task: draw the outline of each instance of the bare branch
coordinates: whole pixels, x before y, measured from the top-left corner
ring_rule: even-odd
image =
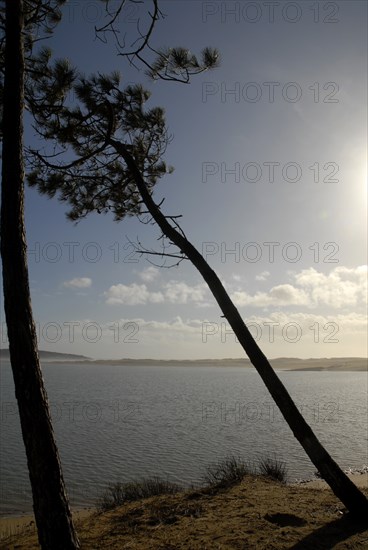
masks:
[[[157,251],[144,247],[137,237],[137,242],[133,242],[127,237],[128,242],[134,249],[135,253],[139,254],[142,256],[155,256],[160,257],[163,261],[160,263],[152,262],[147,257],[147,261],[156,267],[170,269],[168,268],[176,267],[184,260],[188,260],[187,256],[183,253],[171,253],[166,251],[172,246],[176,246],[172,243],[170,241],[168,246],[165,243],[166,236],[163,234],[157,239],[162,241],[162,251]],[[173,258],[178,260],[177,262],[168,264],[166,262],[166,258]]]
[[[97,28],[95,25],[95,33],[97,33],[105,31],[108,27],[113,25],[119,16],[126,3],[127,0],[122,0],[120,5],[116,11],[115,10],[115,14],[111,14],[108,9],[109,1],[107,1],[106,6],[106,11],[111,18],[109,22],[104,25],[103,27]]]
[[[116,29],[115,24],[122,11],[126,5],[127,0],[121,0],[119,7],[112,13],[108,10],[109,1],[106,5],[106,11],[111,18],[108,22],[99,28],[95,26],[95,36],[107,44],[106,33],[108,32],[112,33],[120,50],[119,55],[127,57],[128,59],[135,56],[144,50],[148,44],[148,43],[153,32],[156,21],[163,15],[158,6],[158,0],[152,0],[153,4],[153,13],[147,12],[151,19],[151,22],[148,29],[145,33],[141,31],[139,19],[137,22],[137,29],[139,36],[136,40],[133,41],[132,46],[133,46],[139,42],[141,42],[137,47],[127,52],[123,52],[125,45],[125,35],[123,44],[120,42],[119,37],[120,31]],[[140,1],[130,0],[131,3],[136,4],[144,4]],[[103,33],[103,38],[98,34]]]

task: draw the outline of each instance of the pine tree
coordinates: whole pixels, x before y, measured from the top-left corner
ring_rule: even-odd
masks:
[[[77,73],[66,60],[58,60],[51,65],[51,50],[46,47],[35,48],[37,42],[52,34],[61,17],[61,8],[66,0],[7,0],[0,5],[0,90],[2,157],[1,256],[2,254],[4,305],[8,334],[10,357],[16,395],[32,490],[34,510],[40,544],[43,550],[66,550],[79,548],[79,542],[73,525],[52,426],[46,393],[39,361],[37,340],[30,298],[24,217],[24,164],[23,119],[24,104],[34,117],[36,126],[40,129],[45,118],[50,117],[52,124],[46,132],[40,131],[41,137],[48,139],[56,128],[55,118],[67,115],[69,127],[65,126],[65,136],[60,132],[60,143],[69,146],[72,134],[78,124],[78,111],[67,114],[64,105],[66,95],[76,81]],[[148,62],[143,55],[160,14],[157,0],[153,0],[154,11],[146,34],[140,34],[138,46],[126,52],[121,48],[120,54],[127,56],[130,61],[135,57],[143,62],[152,77],[187,82],[192,75],[209,69],[217,63],[217,56],[208,49],[204,50],[202,64],[187,50],[180,48],[159,52],[149,48],[156,56],[154,61]],[[119,163],[108,162],[109,175],[93,161],[97,136],[91,137],[83,130],[85,140],[81,143],[74,140],[76,154],[89,160],[96,177],[96,195],[86,210],[92,211],[97,199],[104,196],[101,186],[107,187],[112,181],[120,182],[121,170]],[[139,212],[141,202],[132,182],[128,177],[126,181],[125,200],[119,206],[117,217]],[[124,100],[132,103],[129,126],[135,127],[139,113],[136,107],[138,98],[147,93],[137,87],[132,87]],[[96,34],[114,30],[117,15],[126,2],[122,0],[103,29],[96,29]],[[117,78],[116,74],[111,88],[110,79],[101,79],[101,93],[98,99],[116,87]],[[150,174],[152,186],[165,167],[159,161]],[[78,204],[69,193],[67,198],[76,206],[71,219],[79,217]],[[161,115],[158,109],[146,123],[152,126]],[[56,188],[62,181],[55,174],[50,185]],[[89,193],[82,195],[87,201],[94,181],[85,183]],[[78,87],[82,98],[87,82],[80,81]],[[106,102],[101,108],[102,119],[106,118],[104,109],[109,108]],[[111,199],[117,201],[123,197],[118,194]],[[68,173],[72,174],[76,166],[70,166]],[[112,135],[114,128],[106,129]],[[144,144],[141,155],[144,159]]]
[[[31,305],[29,286],[24,218],[23,120],[25,63],[23,40],[25,10],[21,0],[6,0],[6,28],[4,58],[4,79],[2,91],[3,109],[2,131],[3,136],[1,231],[1,251],[3,267],[4,306],[8,333],[10,355],[23,439],[26,453],[33,498],[33,503],[40,544],[43,550],[74,550],[80,547],[74,528],[65,489],[58,452],[55,441],[39,360],[36,334]]]
[[[169,139],[165,125],[164,112],[161,108],[144,109],[150,94],[140,86],[120,88],[118,74],[75,79],[74,87],[78,102],[74,107],[63,106],[55,117],[38,114],[39,133],[52,142],[53,151],[58,148],[58,164],[37,150],[29,151],[29,183],[48,196],[57,196],[72,207],[67,215],[73,220],[78,220],[92,211],[101,213],[112,212],[117,221],[128,215],[137,215],[144,209],[148,211],[165,236],[180,249],[179,258],[188,258],[202,275],[243,348],[261,377],[292,431],[312,462],[335,494],[353,514],[364,516],[368,515],[368,500],[340,468],[321,444],[298,410],[291,397],[253,338],[218,277],[202,256],[187,239],[174,218],[165,216],[152,197],[154,185],[168,170],[162,158]],[[73,151],[74,161],[63,164],[63,155],[66,150]]]

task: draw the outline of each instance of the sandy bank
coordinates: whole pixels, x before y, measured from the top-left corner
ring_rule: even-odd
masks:
[[[239,485],[211,494],[203,490],[189,491],[175,495],[154,497],[138,502],[131,503],[103,514],[91,512],[75,520],[83,550],[101,549],[162,550],[184,549],[188,550],[239,549],[276,550],[307,549],[320,550],[334,548],[334,550],[368,548],[368,524],[351,519],[340,502],[331,492],[310,484],[296,485],[284,485],[265,478],[248,476]],[[19,535],[0,542],[0,550],[35,550],[39,548],[35,533],[25,532]],[[368,495],[366,474],[353,477],[367,487],[363,491]]]

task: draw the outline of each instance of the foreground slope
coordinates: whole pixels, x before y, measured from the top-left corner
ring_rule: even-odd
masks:
[[[247,476],[240,485],[212,493],[207,489],[190,490],[179,494],[151,498],[129,504],[104,513],[93,513],[77,521],[78,533],[84,550],[98,549],[163,550],[184,549],[188,550],[241,549],[271,550],[284,549],[311,549],[316,550],[329,549],[368,549],[368,523],[355,521],[346,514],[341,504],[329,489],[311,488],[307,485],[286,485],[261,477]],[[38,550],[35,532],[23,534],[0,543],[0,549]],[[365,478],[365,492],[368,492]]]

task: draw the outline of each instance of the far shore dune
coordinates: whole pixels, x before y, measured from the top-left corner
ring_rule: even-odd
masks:
[[[76,361],[72,364],[86,365],[91,364],[91,365],[142,366],[193,367],[237,367],[254,368],[252,364],[248,358],[201,359],[195,360],[174,359],[170,360],[148,359],[133,359],[126,358],[122,359],[107,359],[84,361]],[[312,358],[308,359],[290,358],[278,358],[269,360],[270,364],[275,370],[292,371],[356,371],[363,372],[368,371],[368,358]],[[64,362],[58,360],[58,364]],[[70,363],[70,361],[66,361],[65,364]]]
[[[368,371],[368,358],[313,358],[301,360],[303,359],[289,360],[277,359],[273,361],[270,361],[273,366],[282,370],[293,370],[328,371]],[[278,364],[283,362],[283,366]]]
[[[95,359],[80,355],[52,352],[39,350],[41,362],[44,365],[48,364],[63,365],[101,365],[134,366],[201,367],[239,367],[254,368],[248,357],[212,359],[210,358],[190,359],[163,359],[143,358]],[[368,371],[368,358],[360,357],[308,358],[304,359],[293,357],[281,357],[268,360],[275,370],[296,371]],[[0,359],[9,363],[9,350],[3,348],[0,352]]]

